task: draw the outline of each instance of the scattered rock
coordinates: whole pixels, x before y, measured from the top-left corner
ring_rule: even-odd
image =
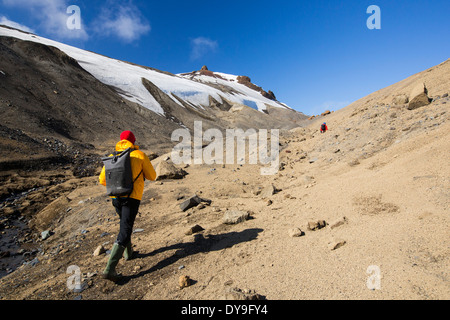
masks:
[[[133,271],[136,272],[140,271],[142,268],[140,265],[136,265],[135,267],[134,265]]]
[[[407,109],[409,110],[413,110],[427,105],[430,104],[430,100],[428,96],[428,91],[424,83],[419,83],[421,84],[416,85],[412,91],[411,90],[410,99]]]
[[[327,110],[321,114],[321,116],[325,116],[331,114],[331,111],[329,110]]]
[[[224,286],[230,286],[235,282],[232,280],[227,280],[224,284]]]
[[[259,188],[252,190],[252,192],[255,196],[259,196],[260,195],[262,190],[261,191],[261,187],[257,187]]]
[[[309,162],[310,163],[312,164],[313,163],[319,160],[318,159],[317,157],[310,159]]]
[[[317,221],[312,221],[308,222],[308,229],[312,231],[315,231],[324,228],[327,224],[325,220],[319,220]]]
[[[301,152],[299,155],[299,159],[302,160],[306,158],[307,157],[307,153],[305,152]]]
[[[47,230],[42,232],[41,233],[41,239],[44,240],[48,239],[52,234],[51,231]]]
[[[304,232],[298,228],[291,228],[293,229],[289,229],[288,233],[290,237],[299,237],[305,234],[304,233]]]
[[[191,235],[202,231],[205,230],[204,228],[199,225],[196,225],[190,228],[189,229],[189,230],[185,232],[185,235]]]
[[[196,206],[203,202],[209,205],[210,205],[212,201],[210,200],[201,198],[196,195],[195,195],[180,204],[180,209],[184,212],[191,208]]]
[[[268,198],[273,195],[277,193],[282,190],[277,189],[273,184],[270,184],[270,185],[266,187],[261,191],[260,196],[263,198]]]
[[[106,249],[102,246],[104,245],[99,245],[95,250],[93,254],[93,256],[100,256],[102,254],[106,253]]]
[[[348,220],[345,216],[340,219],[330,224],[330,228],[333,229],[343,225],[347,223],[348,221]]]
[[[251,217],[250,216],[249,212],[245,211],[233,210],[229,210],[227,211],[226,211],[223,217],[223,223],[226,224],[236,224],[247,220]]]
[[[187,172],[180,168],[175,167],[175,166],[172,162],[162,160],[156,167],[155,170],[157,176],[156,180],[171,179],[182,179],[186,174],[187,176]]]
[[[189,276],[185,275],[183,275],[179,277],[179,288],[182,289],[188,287],[192,284],[192,282]]]
[[[329,245],[330,250],[335,250],[341,247],[346,244],[346,241],[344,240],[338,239],[340,240],[334,240],[330,241],[328,245]]]

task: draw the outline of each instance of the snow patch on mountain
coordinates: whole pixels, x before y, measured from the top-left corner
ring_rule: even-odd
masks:
[[[267,105],[290,109],[287,106],[266,98],[258,92],[238,83],[235,76],[222,73],[214,73],[220,77],[212,77],[204,75],[195,76],[194,80],[185,75],[173,75],[115,59],[67,45],[29,33],[0,26],[0,36],[12,37],[27,41],[31,41],[58,48],[69,56],[77,60],[80,66],[104,84],[114,87],[123,98],[139,104],[160,115],[164,115],[164,111],[160,104],[150,93],[142,83],[143,77],[151,82],[178,104],[183,106],[176,97],[180,98],[196,108],[204,108],[209,106],[210,96],[222,104],[223,98],[233,103],[243,104],[261,111],[266,110]],[[228,88],[228,90],[220,90],[219,87]]]

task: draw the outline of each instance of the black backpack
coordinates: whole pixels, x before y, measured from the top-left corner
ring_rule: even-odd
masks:
[[[321,130],[324,131],[326,130],[326,125],[322,124],[321,126]]]
[[[142,172],[142,169],[139,174],[134,181],[132,175],[130,154],[134,149],[128,148],[121,152],[114,152],[112,156],[102,158],[105,168],[105,176],[107,191],[107,196],[119,196],[117,197],[126,196],[130,196],[133,190],[134,182],[138,179]]]

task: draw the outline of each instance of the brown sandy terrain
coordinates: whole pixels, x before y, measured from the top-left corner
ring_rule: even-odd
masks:
[[[21,203],[44,196],[48,192],[55,200],[44,209],[26,214],[32,228],[23,243],[39,251],[28,258],[30,262],[0,279],[0,298],[5,299],[137,299],[163,300],[234,299],[229,290],[234,288],[256,293],[269,300],[328,299],[450,299],[449,264],[449,156],[450,144],[448,114],[450,99],[446,95],[450,90],[449,61],[362,99],[343,109],[311,121],[308,126],[281,132],[281,170],[274,176],[261,176],[259,165],[191,165],[183,169],[189,173],[182,179],[147,182],[133,237],[134,249],[140,251],[136,259],[120,263],[118,269],[125,277],[116,284],[99,277],[108,259],[107,254],[92,255],[99,244],[110,250],[118,231],[118,220],[103,187],[98,185],[96,176],[76,178],[27,194]],[[429,105],[409,111],[404,104],[393,105],[392,100],[397,94],[409,92],[418,81],[425,81],[433,102]],[[74,265],[79,267],[84,285],[82,292],[73,292],[67,288],[67,268]],[[227,210],[237,210],[250,213],[251,219],[232,225],[222,223]],[[178,205],[194,194],[212,201],[210,205],[200,205],[183,212]],[[368,289],[367,281],[373,277],[371,266],[380,270],[380,288]],[[324,219],[326,226],[317,230],[310,230],[309,223]],[[192,279],[190,286],[180,289],[179,277],[185,275]],[[205,230],[186,236],[186,231],[198,224]],[[40,240],[40,231],[50,230],[54,233],[47,240]],[[325,120],[330,130],[321,135],[317,127]],[[292,236],[291,231],[298,227],[302,232],[300,236]],[[166,159],[164,155],[152,161],[155,166]],[[272,184],[278,192],[265,194]]]

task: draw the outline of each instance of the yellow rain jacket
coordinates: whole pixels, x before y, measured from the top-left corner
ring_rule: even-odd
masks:
[[[127,140],[122,140],[116,144],[116,151],[120,152],[130,148],[135,149],[130,154],[131,166],[132,168],[133,180],[137,179],[135,180],[133,187],[133,191],[129,197],[138,200],[142,200],[142,197],[144,189],[144,178],[153,181],[156,179],[156,173],[147,155],[141,151],[140,151],[138,146],[134,144]],[[105,173],[105,167],[103,167],[99,177],[99,183],[106,186]],[[142,170],[142,174],[136,179],[136,178]]]

